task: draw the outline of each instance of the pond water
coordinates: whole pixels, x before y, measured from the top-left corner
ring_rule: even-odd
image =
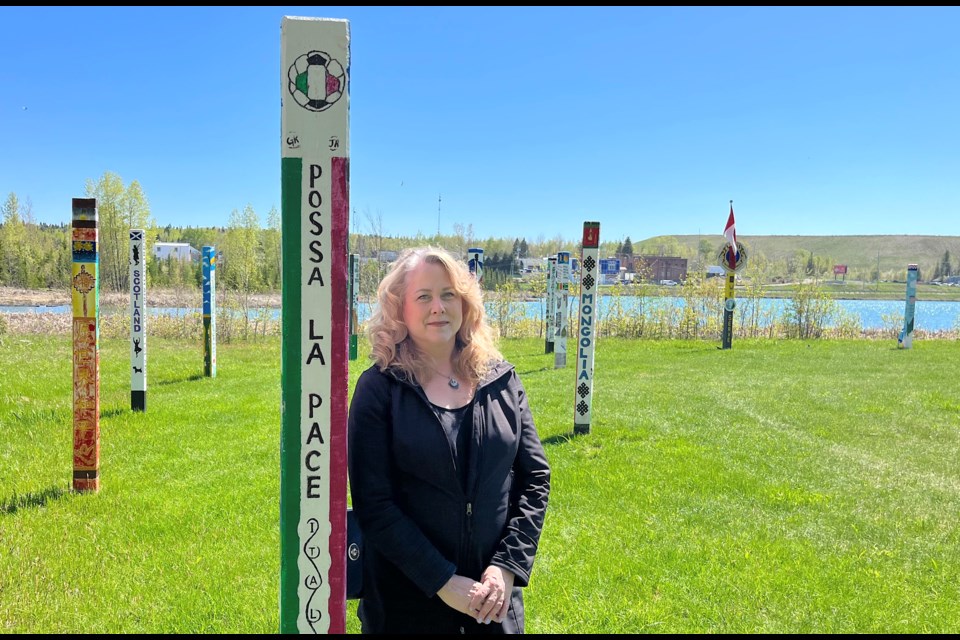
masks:
[[[863,329],[882,329],[890,325],[883,318],[902,320],[905,310],[905,302],[894,300],[836,300],[837,306],[842,312],[859,318]],[[952,330],[960,327],[960,301],[929,301],[917,300],[915,308],[915,328],[928,331]],[[750,310],[752,304],[758,305],[761,316],[770,317],[782,317],[787,311],[789,299],[761,298],[754,300],[738,300],[737,316]],[[685,300],[680,297],[647,297],[642,299],[631,296],[620,296],[620,302],[625,310],[638,309],[642,303],[644,308],[652,308],[685,305]],[[72,313],[71,305],[53,306],[0,306],[0,313]],[[147,312],[153,315],[166,315],[179,317],[191,313],[201,313],[199,308],[178,308],[150,307]],[[523,306],[523,312],[529,318],[539,318],[543,312],[543,301],[536,300],[513,303]],[[361,303],[358,308],[358,318],[362,323],[370,317],[373,304]],[[612,297],[603,295],[597,311],[601,317],[608,312]],[[271,316],[275,319],[280,317],[280,309],[272,309]],[[489,302],[487,308],[489,315],[493,310]],[[573,300],[571,296],[570,303],[572,308]]]

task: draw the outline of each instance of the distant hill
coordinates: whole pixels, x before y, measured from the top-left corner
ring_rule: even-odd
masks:
[[[794,255],[797,251],[823,258],[831,258],[836,264],[846,264],[851,271],[872,272],[879,266],[881,273],[905,271],[908,264],[915,263],[919,265],[922,274],[932,274],[934,267],[941,262],[945,252],[949,251],[954,272],[960,271],[960,236],[900,235],[872,235],[828,236],[774,235],[762,236],[738,235],[738,239],[749,251],[760,252],[769,260],[774,261]],[[722,234],[711,235],[681,235],[652,237],[635,244],[647,248],[660,242],[666,246],[672,245],[669,239],[673,237],[686,252],[686,257],[696,256],[698,245],[705,239],[718,250],[724,240]]]

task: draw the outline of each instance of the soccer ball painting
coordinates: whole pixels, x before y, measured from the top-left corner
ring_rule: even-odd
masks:
[[[323,51],[311,51],[298,57],[288,70],[288,90],[299,105],[309,110],[319,112],[327,109],[337,102],[346,90],[346,74],[341,64]]]

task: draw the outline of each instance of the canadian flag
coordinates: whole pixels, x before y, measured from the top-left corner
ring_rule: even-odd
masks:
[[[739,259],[735,228],[734,211],[731,201],[729,216],[723,234],[732,249],[734,263]]]

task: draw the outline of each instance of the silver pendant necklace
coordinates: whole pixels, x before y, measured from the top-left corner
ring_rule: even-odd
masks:
[[[447,376],[443,376],[448,378],[448,386],[449,386],[453,389],[458,389],[460,385],[458,381],[455,378]]]
[[[437,374],[448,379],[448,386],[455,390],[460,388],[460,383],[454,378],[441,373],[435,369],[434,370]]]

